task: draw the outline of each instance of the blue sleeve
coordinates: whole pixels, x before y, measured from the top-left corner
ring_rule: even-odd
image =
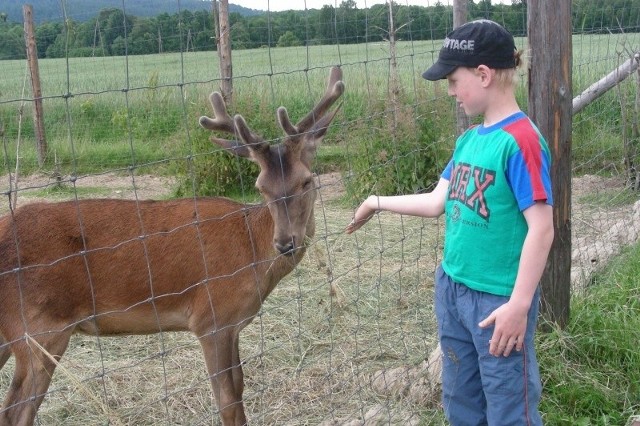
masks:
[[[543,152],[540,153],[540,161],[535,163],[537,167],[533,168],[533,163],[525,159],[522,151],[518,151],[508,159],[507,166],[507,178],[511,187],[521,212],[539,201],[545,201],[546,204],[553,205],[550,172],[550,158]]]
[[[441,178],[451,181],[451,177],[453,166],[453,159],[451,159],[448,163],[444,170],[441,174]]]

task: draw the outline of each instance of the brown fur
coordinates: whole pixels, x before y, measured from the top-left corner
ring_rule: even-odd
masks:
[[[218,94],[211,97],[216,119],[201,117],[201,124],[208,129],[240,134],[243,142],[213,138],[214,142],[235,154],[259,163],[261,171],[256,183],[266,203],[262,205],[245,205],[223,198],[197,198],[167,201],[88,200],[25,205],[0,220],[0,369],[12,353],[16,359],[14,376],[0,413],[0,425],[32,425],[56,365],[47,355],[60,359],[74,331],[104,336],[155,333],[169,331],[192,331],[201,342],[214,393],[224,426],[246,424],[242,400],[243,377],[238,348],[239,333],[256,315],[262,303],[282,278],[292,271],[305,253],[304,240],[314,233],[313,205],[317,191],[310,168],[311,159],[335,113],[325,113],[343,92],[340,69],[332,70],[326,94],[313,111],[294,126],[289,121],[285,109],[278,110],[280,124],[288,135],[280,145],[270,146],[250,131],[240,115],[232,120]]]

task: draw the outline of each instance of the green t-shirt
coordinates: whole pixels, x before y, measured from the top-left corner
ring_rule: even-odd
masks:
[[[457,141],[452,158],[442,175],[450,183],[445,206],[445,243],[442,267],[453,280],[476,290],[502,296],[509,296],[513,290],[523,245],[528,229],[526,221],[522,212],[537,201],[544,201],[548,204],[552,204],[550,171],[551,159],[548,146],[537,128],[524,113],[519,112],[490,127],[476,126],[466,131]]]

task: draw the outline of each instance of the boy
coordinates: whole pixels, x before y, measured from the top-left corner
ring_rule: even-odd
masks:
[[[520,64],[520,57],[511,34],[498,24],[487,19],[465,23],[450,33],[445,40],[436,63],[422,75],[428,80],[448,79],[448,95],[454,96],[469,116],[482,115],[483,123],[469,129],[458,138],[452,157],[434,190],[430,193],[394,196],[370,196],[360,205],[345,232],[351,233],[363,226],[377,211],[384,210],[402,214],[436,218],[445,212],[445,239],[443,259],[436,272],[435,293],[435,309],[443,358],[443,406],[447,417],[452,425],[542,425],[538,408],[541,386],[533,340],[537,319],[539,296],[538,286],[553,239],[552,198],[550,176],[550,153],[546,143],[536,127],[520,109],[515,98],[515,70]]]

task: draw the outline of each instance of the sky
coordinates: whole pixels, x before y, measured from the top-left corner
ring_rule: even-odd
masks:
[[[270,10],[274,12],[293,9],[300,10],[305,9],[305,3],[307,9],[321,9],[323,5],[331,5],[338,8],[343,0],[231,0],[228,2],[245,7],[260,10]],[[438,0],[394,0],[401,5],[415,5],[428,6],[435,5]],[[358,8],[368,8],[375,4],[384,4],[386,0],[356,0]],[[510,2],[510,0],[492,0],[493,4]],[[453,0],[439,0],[444,4],[452,4]]]

